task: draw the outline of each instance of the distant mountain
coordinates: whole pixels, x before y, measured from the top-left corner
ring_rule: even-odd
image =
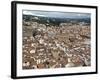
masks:
[[[32,21],[44,24],[58,25],[61,23],[77,23],[82,22],[90,24],[91,22],[90,18],[60,18],[56,17],[58,18],[53,17],[55,18],[51,17],[43,17],[30,15],[23,15],[23,20],[26,21]]]

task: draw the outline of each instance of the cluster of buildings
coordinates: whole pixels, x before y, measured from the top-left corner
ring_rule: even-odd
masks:
[[[70,25],[72,26],[65,24],[67,23],[62,24],[58,26],[47,26],[44,24],[40,24],[35,22],[35,23],[33,22],[31,26],[31,28],[28,26],[23,26],[24,29],[24,27],[27,28],[23,32],[27,33],[25,34],[23,33],[24,37],[23,35],[23,66],[22,64],[23,69],[34,69],[57,68],[77,67],[90,66],[91,64],[91,45],[90,43],[91,39],[90,26]],[[36,33],[33,37],[34,30],[35,30],[37,34]],[[30,34],[26,34],[30,32]],[[29,30],[30,29],[32,30]]]

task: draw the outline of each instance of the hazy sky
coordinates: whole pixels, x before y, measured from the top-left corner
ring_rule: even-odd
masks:
[[[27,15],[31,15],[45,17],[52,17],[65,18],[90,18],[91,16],[91,14],[89,13],[81,13],[67,12],[62,12],[48,11],[36,11],[32,10],[34,11],[25,10],[24,9],[23,14]]]

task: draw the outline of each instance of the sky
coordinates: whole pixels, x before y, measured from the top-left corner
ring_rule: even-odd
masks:
[[[79,13],[75,12],[77,13],[73,12],[62,12],[48,11],[38,11],[34,10],[32,11],[28,10],[24,10],[23,13],[25,15],[31,15],[45,17],[49,17],[62,18],[90,18],[91,14],[89,13]]]

